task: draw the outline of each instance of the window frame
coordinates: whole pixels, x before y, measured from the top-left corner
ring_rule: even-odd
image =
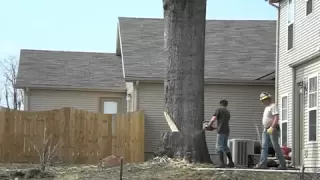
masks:
[[[295,9],[295,0],[291,0],[291,4],[293,5],[290,5],[290,0],[286,1],[288,2],[287,7],[287,51],[291,51],[294,47],[294,35],[295,29],[294,25],[295,17],[294,19]],[[289,28],[292,24],[292,46],[289,50]],[[292,9],[292,22],[289,22],[290,10],[291,7]]]
[[[99,112],[103,114],[104,114],[104,103],[105,101],[116,102],[117,104],[117,114],[122,112],[122,109],[121,98],[111,97],[100,97],[99,100]]]
[[[308,16],[312,14],[313,14],[314,6],[314,1],[312,0],[306,0],[305,3],[305,8],[306,16]],[[311,11],[308,15],[308,2],[311,1],[312,1]]]
[[[290,0],[288,0],[288,4],[287,2],[288,6],[287,11],[287,25],[293,24],[295,20],[294,16],[295,12],[295,7],[294,9],[295,6],[295,0],[291,0],[291,2],[292,6],[291,6],[290,6]],[[290,8],[291,7],[292,7],[293,9],[292,8],[293,14],[292,13],[293,18],[292,16],[292,22],[289,22]]]
[[[308,137],[307,140],[308,143],[317,143],[318,139],[318,102],[319,80],[318,74],[313,74],[309,76],[308,75],[308,80],[307,87],[308,85],[307,92],[307,115],[308,119],[307,120],[308,124],[307,129],[308,130],[307,133],[308,133],[307,136]],[[316,139],[315,141],[313,140],[310,141],[310,121],[309,117],[310,111],[312,111],[315,110],[316,112]],[[311,78],[316,78],[317,85],[315,93],[316,95],[316,106],[311,108],[309,107],[310,99],[310,79],[313,79]]]
[[[283,141],[282,132],[283,134],[282,128],[282,124],[285,123],[286,123],[287,129],[287,133],[286,131],[287,137],[287,142],[286,142],[288,146],[288,133],[289,135],[288,131],[289,111],[289,94],[287,93],[283,94],[282,94],[280,98],[281,98],[280,114],[280,118],[279,116],[280,122],[280,131],[281,129],[280,141],[281,145],[283,145]],[[287,98],[286,102],[287,102],[286,112],[287,116],[287,119],[285,120],[282,119],[283,111],[284,107],[283,109],[283,98],[287,97],[285,98]]]

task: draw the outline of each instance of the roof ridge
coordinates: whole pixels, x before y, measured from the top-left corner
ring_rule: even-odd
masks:
[[[72,50],[74,51],[60,50],[56,50],[40,49],[22,49],[19,51],[24,52],[49,52],[64,53],[80,53],[95,54],[103,54],[108,55],[108,54],[112,55],[116,55],[116,53],[114,52],[103,52],[87,51],[76,51]]]
[[[272,20],[262,19],[261,20],[257,19],[205,19],[208,21],[249,21],[266,22],[276,22],[276,20]],[[120,16],[118,17],[119,21],[121,19],[127,19],[144,20],[161,20],[165,19],[163,17],[161,18],[152,18],[142,17],[138,17]]]

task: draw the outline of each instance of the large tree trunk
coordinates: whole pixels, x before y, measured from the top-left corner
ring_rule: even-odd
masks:
[[[166,74],[165,85],[165,110],[172,118],[180,132],[181,133],[168,133],[164,134],[163,139],[168,139],[163,143],[167,143],[166,148],[171,147],[171,156],[175,157],[177,155],[183,158],[187,158],[193,162],[204,162],[211,163],[205,139],[205,133],[202,129],[202,125],[204,120],[204,76],[205,34],[206,12],[206,0],[163,0],[164,16],[164,22],[165,26],[164,33],[164,45],[166,62],[165,69]]]

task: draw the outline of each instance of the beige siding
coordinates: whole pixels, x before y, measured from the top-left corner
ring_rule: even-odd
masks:
[[[306,2],[303,0],[294,0],[295,5],[294,10],[294,44],[293,49],[287,51],[288,19],[288,0],[283,0],[280,4],[280,21],[279,58],[279,65],[278,98],[279,96],[278,102],[281,102],[280,99],[282,95],[287,94],[288,96],[288,115],[288,145],[291,146],[292,144],[292,118],[291,114],[293,113],[291,105],[292,105],[292,70],[289,66],[289,64],[296,62],[316,52],[316,48],[320,45],[320,1],[313,1],[314,4],[313,13],[307,16],[306,15]],[[318,71],[320,70],[318,67]]]
[[[231,133],[230,137],[244,138],[253,139],[257,138],[256,130],[254,126],[254,119],[261,127],[261,119],[263,108],[259,101],[259,94],[264,91],[267,91],[274,95],[274,86],[247,86],[217,85],[205,85],[205,117],[208,121],[213,113],[214,109],[218,107],[219,102],[223,97],[229,101],[229,108],[231,112]],[[164,89],[163,84],[145,84],[141,83],[139,86],[139,107],[145,111],[145,134],[146,132],[145,145],[145,152],[153,152],[156,148],[159,142],[162,133],[169,129],[168,125],[167,125],[163,115],[164,107]],[[216,133],[212,132],[209,132],[207,138],[208,147],[211,154],[215,153],[215,143]]]
[[[318,137],[318,142],[316,143],[312,142],[308,142],[308,98],[307,94],[305,94],[304,103],[304,138],[304,146],[303,144],[304,150],[303,148],[304,159],[305,165],[311,167],[315,167],[320,165],[320,140],[319,142],[320,134],[320,127],[318,123],[318,129],[317,133],[318,133],[317,139]],[[320,70],[320,58],[318,58],[318,59],[314,61],[304,65],[297,68],[297,80],[303,80],[304,82],[308,82],[308,77],[316,75],[318,75],[318,93],[320,89],[319,83],[320,84],[319,76]],[[320,98],[318,94],[318,121],[320,117],[320,113],[319,109],[320,105]]]
[[[125,93],[114,93],[100,92],[78,91],[66,91],[44,90],[33,90],[33,89],[28,92],[29,108],[30,111],[35,111],[48,110],[65,107],[72,107],[89,111],[95,112],[99,112],[99,99],[102,97],[110,98],[111,97],[120,97],[122,100],[122,106],[124,111],[126,111],[126,104]]]

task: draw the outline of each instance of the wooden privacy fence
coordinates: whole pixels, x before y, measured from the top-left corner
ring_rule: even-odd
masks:
[[[46,136],[52,136],[52,146],[59,144],[55,154],[57,159],[65,163],[86,164],[95,164],[101,159],[110,155],[123,156],[127,162],[140,162],[144,161],[144,115],[142,111],[121,114],[117,114],[114,119],[112,115],[89,112],[72,108],[64,108],[47,111],[34,112],[20,111],[12,111],[0,110],[0,161],[4,163],[19,163],[24,162],[35,163],[39,163],[39,157],[34,146],[39,149],[43,148],[44,131],[46,128]]]

